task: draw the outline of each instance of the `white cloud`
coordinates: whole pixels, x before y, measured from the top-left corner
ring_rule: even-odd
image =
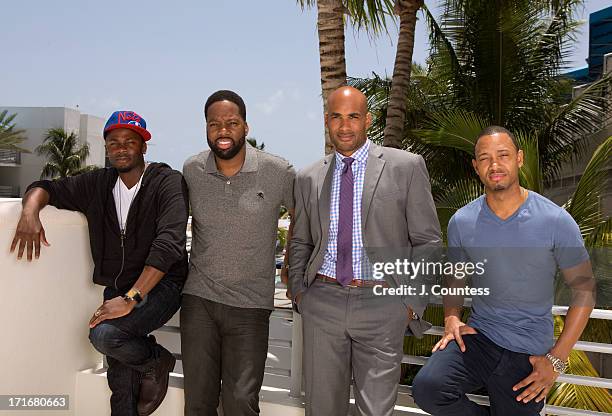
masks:
[[[285,99],[285,94],[284,90],[277,90],[274,94],[267,98],[264,102],[256,104],[256,108],[265,114],[268,115],[272,114],[274,111],[278,109]]]

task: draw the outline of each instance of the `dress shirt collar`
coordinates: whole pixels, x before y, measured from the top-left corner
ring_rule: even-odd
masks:
[[[369,139],[366,139],[366,142],[349,157],[351,157],[356,160],[354,163],[365,165],[367,161],[369,149],[371,143]],[[338,169],[343,169],[344,165],[342,161],[347,157],[336,151],[335,154],[336,161],[335,168]]]

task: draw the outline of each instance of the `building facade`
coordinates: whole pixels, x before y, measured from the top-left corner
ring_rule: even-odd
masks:
[[[42,143],[48,130],[54,128],[62,128],[68,133],[75,133],[81,142],[89,145],[90,154],[86,161],[86,165],[105,166],[105,155],[104,142],[102,134],[104,123],[102,118],[82,113],[78,110],[64,107],[6,107],[0,106],[0,111],[7,110],[9,114],[17,114],[14,120],[17,129],[24,129],[26,140],[19,146],[28,149],[31,153],[0,150],[0,197],[21,197],[30,183],[39,179],[43,167],[46,162],[45,158],[36,154],[33,150]]]
[[[562,75],[573,79],[575,83],[572,93],[572,98],[576,98],[586,90],[591,83],[596,81],[608,74],[612,73],[612,5],[589,15],[589,43],[588,56],[586,60],[588,66],[568,72]],[[561,206],[572,196],[588,162],[596,148],[605,140],[612,135],[612,108],[608,107],[605,115],[601,121],[601,129],[585,138],[585,150],[582,157],[565,164],[562,169],[558,178],[546,187],[545,195]],[[601,201],[602,210],[609,216],[612,212],[612,181],[610,181],[602,196]],[[605,97],[608,104],[612,103],[612,93],[609,89],[604,91]],[[607,169],[611,173],[607,176],[612,177],[612,164],[609,163]]]

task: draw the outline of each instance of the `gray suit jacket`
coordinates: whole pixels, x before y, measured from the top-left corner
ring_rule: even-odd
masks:
[[[371,262],[378,261],[375,257],[385,251],[405,253],[408,249],[414,256],[414,250],[441,246],[440,227],[431,193],[429,178],[423,158],[418,155],[401,150],[379,146],[372,143],[369,150],[362,200],[362,229],[364,245]],[[308,288],[316,278],[316,274],[322,265],[328,242],[328,232],[330,221],[331,186],[335,162],[334,153],[299,172],[295,184],[295,217],[292,221],[293,231],[289,249],[289,280],[291,291],[294,297]],[[412,308],[421,317],[427,304],[427,300],[412,297],[404,299]],[[410,330],[417,336],[422,336],[422,332],[432,325],[419,320],[410,324]],[[399,277],[387,275],[386,280],[394,287],[399,286]]]

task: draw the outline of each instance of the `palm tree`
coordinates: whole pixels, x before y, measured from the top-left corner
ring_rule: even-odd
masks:
[[[22,152],[30,152],[26,149],[16,146],[26,140],[25,134],[25,130],[21,129],[16,129],[16,125],[13,121],[17,114],[8,115],[7,109],[0,112],[0,150],[10,150]]]
[[[447,0],[439,22],[423,7],[430,31],[431,51],[426,67],[413,65],[411,79],[407,91],[405,129],[402,144],[404,148],[419,153],[426,159],[432,182],[432,187],[443,231],[454,212],[481,194],[482,188],[471,167],[474,141],[481,129],[490,124],[502,125],[516,133],[525,154],[525,162],[520,175],[521,186],[538,192],[558,177],[563,164],[583,155],[588,138],[610,122],[612,74],[590,85],[579,97],[570,100],[572,83],[560,75],[573,32],[578,25],[572,15],[580,2],[576,0],[540,1],[513,0],[501,2]],[[612,221],[601,212],[600,200],[607,180],[605,168],[610,159],[612,139],[607,139],[594,152],[574,193],[564,206],[578,223],[587,246],[610,246],[612,242]],[[370,137],[382,143],[390,100],[391,82],[374,74],[370,79],[353,79],[348,82],[366,93],[374,118]],[[600,389],[575,389],[571,386],[558,386],[548,399],[576,407],[609,410],[609,395]],[[588,375],[593,371],[583,352],[575,351],[570,358],[573,374]],[[582,338],[603,342],[593,334],[610,333],[610,323],[592,320]],[[408,338],[406,348],[407,353],[429,351],[432,340],[420,343]],[[441,311],[430,308],[434,324],[441,324]]]
[[[98,168],[95,166],[84,166],[85,161],[89,154],[89,148],[86,143],[80,144],[77,135],[72,132],[68,134],[63,128],[54,128],[47,131],[46,135],[43,141],[35,150],[38,155],[45,156],[49,159],[43,167],[40,178],[50,177],[54,179],[77,175]]]
[[[609,121],[612,115],[608,110],[612,96],[603,93],[612,86],[612,75],[607,76],[589,86],[581,95],[568,102],[572,83],[560,75],[572,35],[578,24],[573,19],[573,12],[579,2],[575,0],[554,1],[549,3],[520,0],[501,2],[447,0],[440,24],[424,5],[423,9],[430,28],[431,52],[426,68],[413,64],[411,81],[407,90],[408,97],[403,146],[424,156],[430,173],[434,198],[449,197],[449,191],[465,185],[467,179],[477,179],[471,166],[474,139],[482,128],[491,124],[503,125],[521,137],[524,145],[530,147],[522,179],[529,189],[541,192],[544,185],[557,178],[562,164],[582,155],[586,146],[586,139]],[[370,135],[375,141],[383,142],[392,83],[375,75],[368,79],[350,79],[348,83],[366,92],[374,119]]]
[[[409,94],[409,89],[414,43],[415,28],[417,18],[416,13],[423,4],[423,0],[396,0],[395,8],[400,20],[400,27],[395,61],[385,125],[383,145],[391,147],[401,148],[406,115],[406,104]]]
[[[393,0],[296,0],[302,9],[317,5],[317,24],[318,30],[322,93],[324,112],[327,112],[327,98],[331,92],[341,86],[346,85],[347,79],[345,57],[345,38],[344,34],[345,26],[345,14],[348,14],[356,29],[365,29],[370,35],[376,35],[386,30],[386,16],[392,16],[393,6]],[[326,130],[325,135],[325,154],[334,151]]]

